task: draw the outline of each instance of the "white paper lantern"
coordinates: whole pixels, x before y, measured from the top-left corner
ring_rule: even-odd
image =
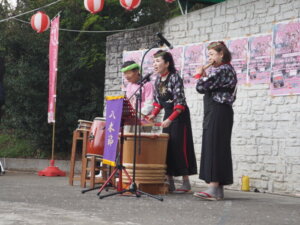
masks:
[[[136,8],[140,5],[141,1],[142,0],[120,0],[120,2],[121,6],[128,10],[132,10]]]
[[[50,24],[50,20],[48,15],[47,15],[43,12],[39,11],[31,17],[31,24],[32,28],[38,32],[39,33],[41,33],[45,31],[49,28]]]
[[[99,12],[103,10],[104,4],[104,0],[84,0],[84,5],[86,9],[90,12],[94,14]]]

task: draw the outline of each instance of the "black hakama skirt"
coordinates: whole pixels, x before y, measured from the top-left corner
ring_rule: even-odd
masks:
[[[231,156],[231,138],[233,123],[233,117],[234,113],[231,105],[219,103],[213,100],[210,94],[204,94],[204,115],[203,126],[202,147],[200,167],[200,174],[199,178],[203,180],[207,183],[214,182],[219,182],[220,185],[228,185],[233,183],[232,157]]]
[[[191,125],[190,115],[189,108],[187,107],[171,124],[168,128],[163,128],[163,133],[168,133],[169,137],[167,155],[167,175],[172,176],[180,176],[197,174],[197,166],[194,149],[193,139]],[[170,116],[173,111],[173,108],[165,108],[164,120]]]

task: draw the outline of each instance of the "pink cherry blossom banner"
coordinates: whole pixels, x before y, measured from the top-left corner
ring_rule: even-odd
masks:
[[[56,90],[57,70],[58,51],[59,39],[59,16],[54,19],[51,22],[50,40],[49,47],[49,87],[48,108],[48,123],[55,123],[55,118],[56,98]]]

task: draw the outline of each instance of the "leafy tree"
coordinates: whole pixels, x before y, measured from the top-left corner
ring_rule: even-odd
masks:
[[[4,58],[6,70],[4,80],[7,96],[4,117],[2,121],[2,127],[6,130],[13,130],[20,136],[30,140],[35,147],[44,154],[50,153],[51,149],[52,128],[47,122],[48,88],[48,59],[49,31],[37,35],[32,29],[29,24],[14,20],[10,20],[0,24],[1,31],[0,36],[0,57]],[[61,30],[58,63],[56,119],[56,153],[61,152],[69,153],[71,146],[72,132],[76,127],[78,119],[92,120],[95,116],[102,116],[104,92],[106,37],[112,33],[93,33],[73,32]],[[83,5],[83,0],[65,0],[43,10],[52,18],[61,11],[60,27],[69,30],[77,30],[102,31],[123,29],[139,27],[167,19],[180,13],[176,4],[168,4],[163,1],[144,0],[138,9],[129,12],[120,6],[119,0],[106,0],[104,9],[101,13],[93,15],[86,11]],[[16,9],[10,10],[5,0],[0,7],[0,14],[2,18],[28,11],[53,2],[49,0],[19,0]],[[23,15],[20,20],[30,21],[31,15]],[[40,157],[37,152],[36,157]]]

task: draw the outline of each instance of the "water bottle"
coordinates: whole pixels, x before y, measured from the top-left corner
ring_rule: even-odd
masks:
[[[249,177],[247,176],[242,176],[242,185],[241,190],[244,191],[250,191],[249,181]]]

